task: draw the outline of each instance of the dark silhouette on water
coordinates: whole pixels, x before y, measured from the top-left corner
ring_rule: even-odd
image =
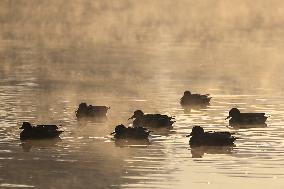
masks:
[[[114,138],[117,139],[148,139],[148,137],[150,133],[146,128],[140,127],[126,127],[122,124],[119,125],[115,127],[115,131],[112,133],[110,134],[114,135]]]
[[[105,118],[108,110],[110,109],[110,107],[104,106],[99,106],[87,105],[87,103],[81,103],[75,113],[77,118],[89,117],[96,118]]]
[[[21,140],[34,139],[45,139],[54,138],[58,138],[59,136],[63,131],[59,131],[57,126],[55,125],[41,125],[33,126],[28,122],[23,122],[22,126],[18,129],[23,129],[23,130],[20,134],[20,138]]]
[[[136,110],[133,115],[133,116],[128,119],[134,119],[133,122],[133,126],[136,127],[144,127],[161,128],[172,128],[172,124],[176,121],[172,120],[175,118],[166,115],[156,114],[144,114],[143,111],[139,110]]]
[[[264,115],[266,114],[264,113],[241,113],[239,109],[235,108],[233,108],[229,111],[229,115],[226,119],[232,118],[229,120],[229,124],[232,125],[247,125],[260,124],[265,124],[266,121],[268,117]]]
[[[201,95],[203,94],[193,94],[189,91],[185,91],[183,96],[180,100],[180,104],[183,106],[188,106],[205,105],[209,105],[209,103],[212,97],[209,97],[209,94]]]
[[[190,135],[187,135],[187,137],[191,136],[189,143],[192,146],[233,146],[236,139],[230,132],[204,132],[204,130],[202,127],[198,126],[194,126]]]

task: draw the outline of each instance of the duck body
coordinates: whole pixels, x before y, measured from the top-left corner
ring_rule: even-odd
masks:
[[[180,104],[183,106],[201,105],[207,105],[209,104],[212,97],[209,97],[209,94],[201,95],[203,94],[193,94],[189,91],[185,91],[183,96],[180,100]]]
[[[204,132],[203,128],[199,126],[194,126],[190,135],[188,136],[191,136],[189,143],[192,146],[230,146],[234,145],[234,141],[237,139],[229,132]]]
[[[171,117],[166,115],[158,114],[144,114],[141,110],[137,110],[133,113],[135,114],[130,118],[128,119],[134,119],[133,122],[133,126],[136,127],[143,127],[160,128],[168,128],[173,126],[171,125],[175,122],[173,117]]]
[[[81,103],[76,111],[76,116],[77,118],[88,117],[95,117],[97,118],[102,117],[106,117],[107,112],[110,107],[104,106],[98,106],[88,105],[85,103]]]
[[[57,126],[55,125],[41,125],[33,126],[28,122],[23,122],[22,126],[23,127],[19,128],[24,130],[20,133],[20,138],[21,140],[34,139],[43,139],[58,138],[59,136],[63,131],[59,131]]]
[[[266,121],[268,117],[264,115],[266,114],[264,113],[241,113],[237,108],[233,108],[229,111],[229,115],[226,119],[232,118],[229,120],[229,124],[232,125],[246,125],[261,124],[265,124]]]
[[[148,137],[150,133],[146,128],[140,127],[125,127],[125,126],[121,124],[121,125],[116,126],[115,131],[112,133],[110,134],[114,134],[114,138],[117,139],[148,139]]]

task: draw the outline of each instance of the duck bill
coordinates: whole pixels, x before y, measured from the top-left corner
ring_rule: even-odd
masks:
[[[185,136],[188,137],[192,136],[192,133],[191,133],[188,135]]]
[[[229,116],[224,119],[226,120],[230,118],[231,117]]]
[[[22,126],[18,129],[24,129]]]
[[[134,119],[134,114],[132,117],[128,118],[129,119],[127,120]]]

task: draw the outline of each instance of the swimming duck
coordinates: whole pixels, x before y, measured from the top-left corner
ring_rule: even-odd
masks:
[[[122,124],[119,125],[115,127],[115,131],[112,133],[110,134],[114,135],[114,138],[119,139],[148,139],[148,138],[150,131],[149,132],[146,128],[140,127],[126,127]]]
[[[204,132],[204,129],[200,126],[194,126],[190,135],[187,135],[187,137],[191,136],[189,143],[192,146],[230,146],[234,145],[234,141],[237,139],[229,132]]]
[[[173,121],[174,118],[166,115],[156,114],[144,114],[143,111],[139,110],[136,110],[133,115],[133,116],[128,119],[134,119],[133,122],[133,126],[136,127],[148,127],[159,128],[172,127],[172,124],[176,121]]]
[[[99,106],[87,105],[87,103],[81,103],[76,111],[76,116],[77,118],[88,117],[106,117],[107,112],[110,107],[104,106]]]
[[[21,140],[34,139],[42,139],[55,138],[59,137],[59,135],[64,131],[59,131],[57,126],[55,125],[41,125],[33,126],[28,122],[23,122],[22,126],[18,129],[23,129],[20,134],[20,138]]]
[[[180,100],[180,104],[183,106],[200,105],[208,105],[212,97],[209,97],[209,94],[201,95],[203,94],[193,94],[189,91],[185,91],[183,96]]]
[[[235,108],[233,108],[229,111],[229,115],[226,119],[232,118],[229,120],[229,124],[233,124],[231,125],[238,124],[246,124],[250,125],[255,124],[264,124],[268,117],[264,115],[266,114],[264,113],[241,113],[239,109]]]

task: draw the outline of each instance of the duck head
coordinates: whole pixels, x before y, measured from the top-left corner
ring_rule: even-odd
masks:
[[[191,94],[191,92],[189,91],[185,91],[184,94],[184,96],[190,96]]]
[[[142,110],[136,110],[133,115],[133,116],[128,119],[131,119],[138,118],[143,116],[144,114]]]
[[[204,134],[204,129],[200,126],[194,126],[192,129],[192,131],[189,136],[188,134],[187,137],[192,136],[200,135]]]
[[[79,105],[79,109],[87,109],[88,108],[87,103],[83,102],[85,103],[80,103]]]
[[[238,117],[240,114],[240,110],[236,108],[232,108],[229,112],[229,116],[224,120],[234,117]]]
[[[112,136],[114,134],[118,134],[118,135],[124,132],[127,128],[122,124],[119,124],[121,125],[117,125],[115,128],[115,130],[112,134],[111,132]]]
[[[32,127],[32,125],[28,122],[23,122],[21,127],[18,129],[31,129]]]

